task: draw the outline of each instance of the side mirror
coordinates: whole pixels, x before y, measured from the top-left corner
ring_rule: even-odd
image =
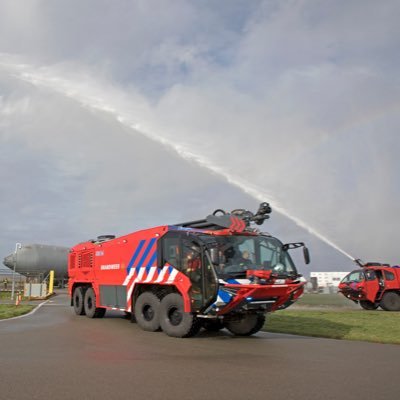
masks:
[[[210,251],[210,256],[211,260],[214,265],[219,265],[220,263],[220,261],[219,252],[217,248],[211,248]]]
[[[310,263],[310,254],[308,249],[305,245],[303,248],[303,252],[305,263],[308,264]]]

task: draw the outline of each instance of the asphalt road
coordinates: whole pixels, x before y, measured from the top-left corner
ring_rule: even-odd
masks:
[[[261,333],[249,338],[234,337],[225,331],[215,334],[203,332],[197,337],[188,339],[171,338],[160,332],[154,333],[144,332],[117,313],[110,313],[100,320],[76,316],[69,305],[67,296],[63,293],[53,298],[32,315],[19,319],[0,322],[0,400],[49,399],[94,399],[98,400],[133,399],[243,399],[325,399],[398,399],[400,391],[400,346],[301,337],[286,335]]]

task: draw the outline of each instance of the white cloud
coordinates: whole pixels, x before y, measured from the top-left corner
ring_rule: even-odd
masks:
[[[146,184],[146,180],[135,171],[132,177],[139,189],[126,188],[127,174],[116,174],[118,167],[127,172],[132,165],[148,166],[144,152],[152,152],[149,175],[163,190],[168,213],[173,212],[174,204],[187,204],[187,215],[197,215],[199,202],[196,185],[200,187],[205,204],[213,201],[213,186],[247,203],[249,198],[230,188],[218,178],[177,159],[177,152],[186,159],[201,163],[247,187],[269,194],[276,204],[313,226],[355,256],[396,262],[397,252],[394,236],[395,223],[389,216],[398,214],[399,171],[398,107],[400,100],[398,69],[399,28],[396,18],[399,2],[356,2],[282,1],[210,3],[201,8],[197,2],[181,1],[168,3],[152,1],[112,4],[97,2],[95,17],[92,2],[33,2],[25,11],[15,3],[5,1],[0,11],[0,51],[21,55],[1,59],[21,66],[14,73],[37,85],[40,90],[34,90],[26,84],[2,84],[8,94],[1,96],[0,108],[3,139],[19,133],[18,140],[35,153],[45,152],[54,154],[59,176],[71,181],[71,191],[85,185],[80,204],[75,205],[74,211],[88,227],[103,227],[95,210],[105,210],[115,192],[118,206],[104,213],[106,219],[120,222],[129,203],[139,206],[153,201],[157,196]],[[115,135],[106,134],[102,124],[119,133],[117,142],[132,150],[132,163],[106,155],[108,149],[113,148]],[[162,166],[172,158],[176,162],[174,190],[168,191]],[[173,151],[151,144],[134,132],[136,128],[161,143],[167,143]],[[85,111],[49,90],[53,88],[84,105]],[[238,205],[229,196],[218,193],[218,199]],[[377,239],[372,232],[377,230],[386,240]],[[112,189],[99,198],[105,185]],[[91,205],[94,212],[86,211],[84,204]],[[102,117],[98,110],[108,111]]]

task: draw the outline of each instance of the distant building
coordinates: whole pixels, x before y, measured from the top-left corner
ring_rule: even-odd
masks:
[[[332,292],[336,292],[340,281],[350,272],[311,272],[310,275],[311,281],[315,279],[317,281],[317,285],[318,289],[325,292],[329,291]]]

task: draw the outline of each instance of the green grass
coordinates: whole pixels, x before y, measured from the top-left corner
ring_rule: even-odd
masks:
[[[10,299],[11,296],[11,292],[0,291],[0,299],[4,299],[6,300]]]
[[[313,307],[317,306],[328,307],[339,307],[356,308],[360,307],[354,303],[346,298],[341,294],[304,294],[298,301],[296,304],[300,306],[308,306]]]
[[[6,319],[22,315],[27,313],[31,311],[35,306],[31,305],[21,305],[17,306],[13,305],[2,304],[1,306],[0,304],[0,319]]]
[[[299,311],[287,310],[271,313],[263,330],[270,332],[288,333],[299,335],[340,339],[367,341],[372,342],[400,344],[400,312],[370,311],[359,310],[351,311],[313,311],[303,310]]]

